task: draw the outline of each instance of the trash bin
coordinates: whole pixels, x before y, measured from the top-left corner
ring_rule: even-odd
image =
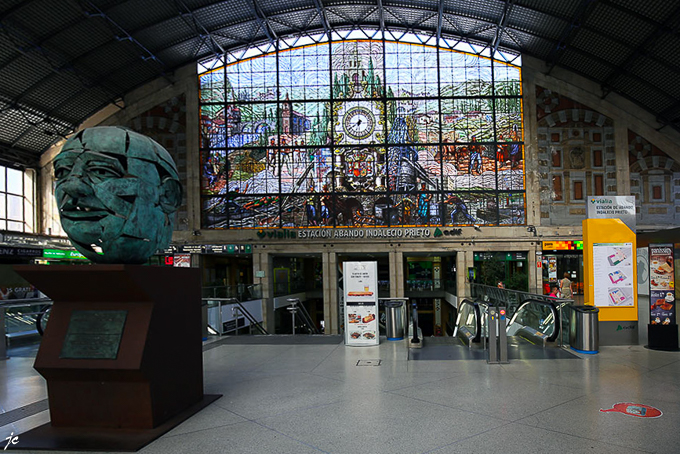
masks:
[[[402,340],[404,339],[404,330],[405,320],[404,301],[388,301],[385,303],[386,319],[386,328],[387,340],[393,341]]]
[[[581,353],[593,354],[598,353],[599,347],[599,308],[592,306],[580,306],[572,305],[571,308],[569,324],[569,343],[572,349]]]

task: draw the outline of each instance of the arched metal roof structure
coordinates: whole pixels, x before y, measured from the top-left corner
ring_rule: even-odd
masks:
[[[336,32],[341,34],[364,27],[381,30],[418,33],[464,41],[475,46],[532,56],[546,62],[547,68],[562,67],[599,83],[603,97],[612,92],[619,93],[653,114],[661,124],[680,129],[679,49],[680,1],[660,0],[365,0],[3,0],[0,4],[0,160],[34,167],[41,153],[97,111],[112,103],[121,105],[121,98],[130,91],[160,76],[172,81],[174,69],[213,55],[289,36]]]

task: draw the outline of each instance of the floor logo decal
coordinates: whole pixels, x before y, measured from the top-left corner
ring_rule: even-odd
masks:
[[[657,418],[663,415],[662,411],[654,407],[642,404],[630,403],[617,403],[610,409],[600,409],[601,412],[617,412],[632,416],[647,418]]]

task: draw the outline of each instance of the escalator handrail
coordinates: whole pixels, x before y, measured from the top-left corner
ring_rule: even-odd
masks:
[[[253,316],[243,305],[237,298],[204,298],[211,301],[225,301],[229,304],[234,304],[238,305],[240,310],[244,316],[250,321],[251,325],[255,326],[261,333],[265,335],[269,335],[268,331],[264,328],[260,322],[256,320]]]
[[[411,312],[411,317],[412,317],[411,321],[413,325],[413,331],[412,336],[411,343],[416,344],[420,343],[421,341],[418,334],[418,321],[417,302],[412,300],[411,307],[412,311]]]
[[[456,333],[459,327],[458,322],[459,318],[462,311],[460,309],[461,305],[465,304],[473,306],[473,311],[475,315],[475,330],[476,330],[474,338],[471,340],[474,342],[479,342],[481,337],[481,312],[479,302],[468,298],[464,298],[464,299],[460,301],[458,308],[458,314],[456,322]]]
[[[523,301],[513,315],[507,326],[511,326],[514,322],[518,315],[524,307],[530,304],[539,304],[537,305],[548,307],[553,317],[555,328],[552,333],[547,339],[548,342],[554,342],[559,337],[561,324],[560,313],[555,304],[562,302],[558,299],[550,300],[544,300],[532,298],[528,298]]]

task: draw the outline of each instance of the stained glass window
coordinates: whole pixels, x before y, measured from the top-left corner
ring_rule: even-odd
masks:
[[[485,57],[437,47],[382,40],[344,40],[287,49],[233,62],[200,75],[200,100],[203,228],[261,228],[359,226],[371,227],[390,226],[510,225],[525,224],[525,189],[521,78],[520,67]]]

